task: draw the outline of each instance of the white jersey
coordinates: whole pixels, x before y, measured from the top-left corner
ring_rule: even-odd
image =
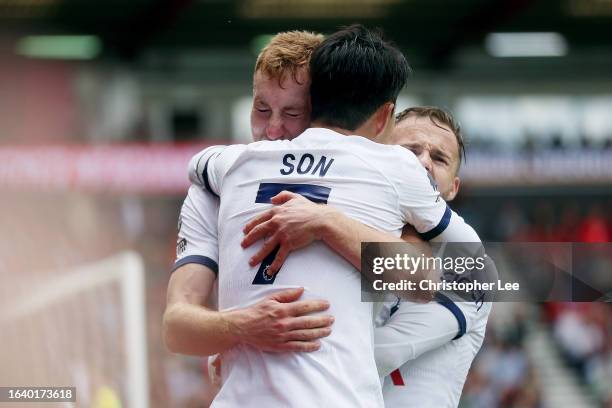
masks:
[[[383,392],[385,407],[453,408],[458,406],[462,390],[470,367],[484,340],[487,322],[492,306],[491,302],[475,301],[477,302],[457,301],[442,293],[437,293],[434,301],[425,304],[397,300],[393,302],[385,302],[375,319],[375,347],[377,367],[383,382]],[[496,267],[490,258],[487,258],[487,269],[492,270]],[[442,255],[444,244],[438,256]]]
[[[322,341],[321,349],[312,353],[264,353],[248,346],[238,346],[223,355],[222,375],[223,385],[213,404],[214,407],[259,406],[293,406],[375,407],[383,405],[380,385],[374,360],[372,317],[372,303],[361,302],[360,275],[352,266],[321,243],[293,252],[275,277],[267,276],[266,262],[251,269],[247,261],[259,248],[258,244],[243,251],[240,245],[244,224],[269,206],[271,197],[284,190],[296,192],[316,202],[329,203],[360,222],[399,236],[404,225],[409,223],[426,235],[447,235],[458,241],[473,241],[479,239],[474,231],[449,209],[431,184],[424,169],[413,154],[403,147],[382,145],[358,136],[345,136],[327,129],[309,129],[292,141],[259,142],[251,144],[207,149],[192,159],[192,180],[201,183],[212,194],[220,196],[218,233],[219,241],[219,308],[224,310],[248,306],[281,289],[297,287],[305,287],[304,298],[323,298],[331,301],[329,312],[335,316],[334,331]]]
[[[209,267],[213,272],[218,273],[218,246],[217,229],[219,202],[218,198],[198,185],[192,185],[189,189],[188,194],[184,201],[178,221],[178,234],[176,250],[176,259],[173,271],[181,266],[190,263],[200,264]]]
[[[381,316],[387,315],[388,319],[385,323],[378,321],[382,326],[375,329],[376,357],[380,375],[384,377],[383,388],[385,407],[449,408],[458,406],[463,386],[473,359],[481,347],[485,334],[486,324],[491,308],[491,303],[455,302],[438,294],[438,301],[424,304],[403,301],[390,309],[383,310]],[[398,369],[397,361],[404,362]]]

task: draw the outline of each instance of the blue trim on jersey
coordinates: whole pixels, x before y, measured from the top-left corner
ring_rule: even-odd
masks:
[[[466,332],[467,324],[465,316],[459,307],[449,298],[441,293],[437,292],[434,298],[441,305],[446,308],[454,315],[457,320],[459,326],[459,330],[457,335],[452,339],[455,340],[461,338]]]
[[[271,198],[283,191],[289,191],[301,195],[315,203],[326,204],[328,200],[331,190],[331,188],[318,185],[304,184],[265,183],[261,183],[256,198],[256,203],[271,203]]]
[[[215,193],[212,189],[210,185],[208,174],[208,166],[209,162],[212,157],[212,156],[207,159],[202,175],[204,181],[204,185],[207,190],[216,197],[220,198],[218,194]]]
[[[208,267],[218,276],[218,265],[215,261],[208,257],[199,255],[190,255],[178,260],[174,265],[172,272],[173,272],[180,267],[187,264],[193,263],[202,265]]]
[[[452,214],[450,207],[446,204],[446,209],[438,225],[429,231],[424,233],[419,234],[421,238],[427,241],[431,240],[441,234],[449,225]]]
[[[399,309],[400,304],[401,302],[401,300],[398,296],[396,303],[391,307],[389,315],[391,316],[396,313]]]
[[[201,177],[200,173],[198,171],[201,159],[205,156],[204,155],[200,155],[196,164],[195,169],[196,175],[201,184],[205,183],[204,182]]]

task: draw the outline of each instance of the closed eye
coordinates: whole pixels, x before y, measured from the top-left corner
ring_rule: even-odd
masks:
[[[435,155],[434,160],[440,162],[444,164],[448,164],[448,160],[444,157],[440,156],[436,156]]]

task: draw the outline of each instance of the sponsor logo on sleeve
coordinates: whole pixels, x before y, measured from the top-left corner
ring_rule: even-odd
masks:
[[[183,239],[178,240],[176,249],[177,255],[178,256],[180,256],[186,249],[187,245],[187,241],[185,238],[181,238]]]

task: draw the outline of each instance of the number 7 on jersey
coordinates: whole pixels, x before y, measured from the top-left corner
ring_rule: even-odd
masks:
[[[271,203],[271,198],[283,191],[288,191],[299,194],[315,203],[327,204],[331,189],[327,187],[310,184],[297,184],[275,183],[261,183],[258,190],[255,203]],[[277,246],[261,263],[252,283],[257,285],[266,284],[273,284],[278,273],[273,276],[268,275],[267,271],[275,258],[280,246]]]

